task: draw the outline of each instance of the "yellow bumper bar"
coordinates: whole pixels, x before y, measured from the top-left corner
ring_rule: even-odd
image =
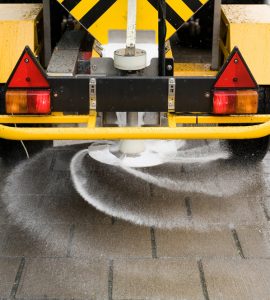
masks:
[[[270,115],[244,116],[217,117],[207,116],[182,116],[168,115],[168,127],[96,127],[96,115],[84,116],[71,116],[55,115],[53,116],[0,116],[0,124],[27,124],[32,123],[41,124],[86,123],[86,127],[47,127],[43,128],[31,127],[14,127],[4,125],[0,125],[0,138],[14,140],[99,140],[140,139],[249,139],[258,138],[270,135]],[[177,127],[177,124],[189,124],[193,125],[204,124],[203,127]],[[226,126],[209,127],[205,124],[226,124]],[[233,124],[240,124],[238,123],[251,124],[247,126],[233,126]],[[232,126],[227,126],[227,124],[232,124]]]

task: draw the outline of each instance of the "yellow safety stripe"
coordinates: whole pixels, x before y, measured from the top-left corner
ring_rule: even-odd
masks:
[[[194,13],[183,1],[167,0],[167,4],[185,21],[189,20],[193,15]]]
[[[72,12],[70,12],[75,19],[79,20],[85,16],[86,12],[90,11],[93,7],[99,0],[82,0],[75,8],[70,11]]]

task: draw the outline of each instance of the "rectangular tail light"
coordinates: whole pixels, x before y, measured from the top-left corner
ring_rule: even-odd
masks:
[[[236,92],[234,91],[216,91],[214,92],[213,107],[213,113],[216,114],[226,115],[227,114],[233,114],[235,113],[236,101]]]
[[[51,111],[51,107],[50,90],[7,90],[6,95],[6,113],[9,114],[49,114]]]
[[[247,91],[243,90],[240,90],[236,91],[237,96],[236,107],[236,113],[239,114],[256,114],[258,111],[259,96],[257,91],[253,90],[249,90]]]
[[[214,92],[213,109],[213,113],[219,115],[242,114],[256,114],[258,111],[258,102],[259,96],[257,91],[253,90],[237,90],[229,91],[231,90],[223,91],[218,90]]]

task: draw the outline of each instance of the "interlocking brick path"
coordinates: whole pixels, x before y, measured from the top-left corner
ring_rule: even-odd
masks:
[[[150,299],[154,300],[199,299],[270,299],[270,250],[269,246],[270,192],[268,186],[270,175],[270,154],[263,162],[261,172],[265,189],[256,191],[249,197],[245,194],[240,194],[228,199],[211,199],[196,197],[179,199],[183,205],[183,213],[190,222],[204,222],[214,226],[199,231],[193,227],[168,230],[134,225],[128,222],[112,218],[98,211],[74,194],[68,174],[70,160],[78,149],[77,147],[53,148],[43,164],[52,173],[50,178],[41,178],[42,172],[33,173],[21,183],[22,190],[31,177],[32,184],[29,188],[29,194],[20,195],[20,209],[26,209],[34,222],[49,229],[40,239],[33,233],[34,229],[21,227],[12,217],[8,216],[4,199],[7,195],[2,192],[7,174],[12,170],[15,163],[5,165],[0,159],[0,188],[1,192],[0,209],[0,299],[49,300],[71,300],[106,299],[129,300]],[[24,204],[30,199],[31,207]]]

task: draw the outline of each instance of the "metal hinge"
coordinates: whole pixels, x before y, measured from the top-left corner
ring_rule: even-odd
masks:
[[[95,78],[91,78],[90,81],[90,87],[89,85],[90,91],[90,110],[96,110],[96,80]]]
[[[174,112],[175,110],[175,100],[176,86],[176,82],[174,78],[169,78],[168,85],[168,111],[170,112]]]
[[[101,44],[102,43],[100,43],[96,40],[95,40],[93,45],[93,49],[99,54],[100,57],[104,56],[102,54],[103,49],[104,50]]]

